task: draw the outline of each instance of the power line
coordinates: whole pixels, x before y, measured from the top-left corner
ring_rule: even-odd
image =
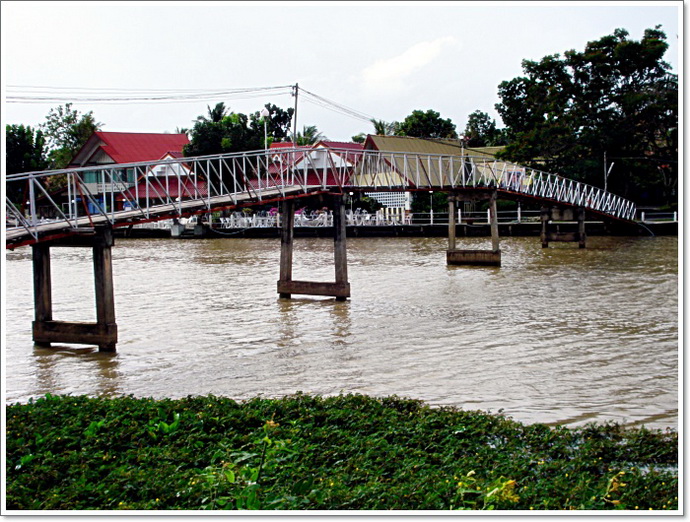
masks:
[[[207,101],[220,98],[231,99],[246,99],[291,94],[296,86],[288,85],[265,87],[202,89],[186,89],[182,88],[168,89],[77,87],[23,85],[7,85],[6,90],[6,102],[16,104],[75,103],[104,104],[165,104]],[[302,99],[311,104],[351,118],[369,123],[376,118],[372,116],[323,97],[300,87],[299,92],[304,95]]]
[[[94,104],[105,103],[136,103],[197,101],[208,100],[220,97],[231,98],[248,98],[284,94],[288,94],[290,86],[285,86],[233,89],[197,90],[155,90],[99,89],[77,88],[69,90],[74,94],[68,95],[53,91],[53,89],[67,90],[70,88],[41,87],[33,86],[8,86],[8,94],[5,100],[9,103],[53,103],[86,102]],[[33,92],[20,91],[16,89],[32,89]]]
[[[332,101],[304,89],[300,89],[310,97],[309,101],[315,104],[349,116],[368,122],[375,118],[372,116],[366,114],[338,103]]]

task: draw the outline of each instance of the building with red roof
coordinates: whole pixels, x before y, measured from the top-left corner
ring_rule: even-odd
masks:
[[[151,190],[152,181],[157,180],[159,175],[166,178],[164,184],[156,183],[160,187],[178,187],[171,192],[198,192],[206,190],[205,183],[198,180],[196,188],[188,183],[176,180],[170,181],[168,177],[185,177],[188,172],[187,166],[183,164],[171,164],[153,165],[147,168],[145,176],[137,169],[126,167],[125,164],[149,161],[178,159],[183,157],[183,147],[190,142],[186,134],[111,132],[95,131],[73,158],[67,168],[72,168],[123,164],[123,168],[106,174],[95,171],[82,171],[81,176],[88,190],[103,208],[107,208],[109,203],[100,196],[104,185],[119,183],[126,190],[131,188],[141,198],[146,197],[159,200],[165,190]],[[95,213],[100,210],[89,200],[89,212]],[[143,183],[143,197],[137,189],[138,182]],[[154,176],[147,185],[145,177]],[[124,197],[118,197],[116,201],[122,201]]]
[[[189,140],[186,134],[143,133],[110,132],[96,131],[92,135],[74,157],[68,167],[72,168],[79,167],[158,160],[168,153],[182,155],[184,145],[188,144]]]

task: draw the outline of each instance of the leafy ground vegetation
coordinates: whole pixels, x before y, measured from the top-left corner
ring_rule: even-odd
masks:
[[[535,424],[527,426],[495,414],[430,407],[413,400],[352,395],[323,398],[299,394],[280,399],[254,399],[241,403],[213,396],[158,400],[128,397],[104,399],[75,396],[51,396],[6,407],[6,503],[9,510],[222,510],[226,509],[313,510],[678,510],[678,433],[635,429],[609,424],[572,429]]]

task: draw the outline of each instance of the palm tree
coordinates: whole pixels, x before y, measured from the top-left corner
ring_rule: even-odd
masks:
[[[212,109],[207,105],[208,113],[208,118],[202,115],[197,117],[197,121],[204,122],[208,122],[217,123],[221,121],[227,114],[228,108],[226,108],[224,102],[220,102]]]
[[[398,126],[398,122],[386,122],[382,120],[377,120],[373,118],[370,120],[374,127],[374,131],[376,135],[381,135],[388,136],[395,135]]]
[[[318,131],[316,126],[303,126],[303,131],[297,133],[296,142],[297,145],[305,146],[306,145],[313,145],[323,140],[327,139],[322,133]]]

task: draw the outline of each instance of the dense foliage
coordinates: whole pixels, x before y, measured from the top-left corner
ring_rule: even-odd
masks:
[[[370,121],[373,126],[373,133],[377,135],[394,136],[405,136],[425,138],[447,139],[450,138],[454,139],[458,138],[455,124],[449,119],[443,119],[437,111],[430,109],[426,111],[414,110],[401,122],[396,121],[388,122],[383,120],[371,119]],[[352,137],[354,142],[363,143],[367,135],[362,133]]]
[[[92,111],[82,114],[72,107],[71,103],[50,110],[45,123],[40,126],[47,140],[50,150],[48,157],[50,168],[59,169],[67,167],[72,159],[94,132],[100,130],[103,124],[96,121]]]
[[[524,75],[499,84],[500,103],[495,106],[506,126],[510,142],[503,154],[505,158],[603,187],[608,165],[615,163],[608,180],[608,190],[640,202],[672,204],[677,201],[678,161],[678,78],[662,59],[668,47],[665,34],[658,28],[646,30],[641,41],[629,40],[627,31],[618,28],[613,34],[588,43],[582,52],[573,50],[545,57],[539,61],[524,60],[522,64]]]
[[[429,109],[428,111],[415,110],[396,126],[396,135],[405,136],[429,138],[457,138],[456,125],[449,119],[443,119],[437,111]]]
[[[302,131],[297,133],[295,142],[299,146],[307,146],[314,145],[320,141],[327,139],[320,131],[318,131],[317,127],[312,125],[308,126],[304,125]]]
[[[265,119],[257,112],[247,115],[230,111],[223,102],[219,102],[212,108],[208,106],[208,115],[199,115],[191,129],[182,129],[190,136],[190,143],[184,147],[185,156],[198,156],[225,153],[259,150],[264,148],[274,141],[286,141],[291,133],[291,125],[294,109],[284,110],[273,104],[266,104],[265,108],[269,114]]]
[[[180,509],[193,510],[237,509],[420,510],[479,509],[544,510],[585,509],[678,510],[677,433],[642,429],[626,430],[617,425],[588,426],[578,429],[520,424],[498,415],[424,406],[421,402],[392,397],[377,399],[356,395],[323,398],[297,395],[279,399],[253,399],[243,403],[212,396],[157,400],[132,398],[102,399],[79,396],[50,396],[28,403],[6,407],[6,508],[15,510],[125,509],[148,510]]]
[[[5,161],[6,173],[10,174],[49,169],[58,169],[66,167],[73,157],[95,131],[103,125],[96,121],[92,112],[82,114],[72,108],[71,103],[65,105],[50,109],[45,122],[36,129],[22,125],[6,125],[6,142]],[[6,184],[7,195],[14,201],[24,201],[28,196],[25,192],[26,184],[11,184]],[[51,177],[46,184],[47,190],[56,190],[66,185],[66,175]]]
[[[29,126],[19,125],[6,125],[6,153],[5,166],[6,174],[12,174],[33,171],[38,171],[47,168],[48,162],[46,155],[46,142],[45,137],[40,129],[36,130]],[[6,196],[15,202],[25,202],[28,196],[28,187],[26,182],[5,182]]]
[[[248,124],[249,120],[246,115],[228,111],[223,102],[219,102],[213,109],[208,106],[208,116],[200,115],[189,132],[190,138],[190,143],[184,146],[183,152],[187,156],[199,156],[247,150],[258,150],[263,148],[263,128],[260,134],[257,129],[251,129]]]
[[[10,174],[41,170],[45,169],[47,165],[46,152],[46,141],[45,137],[40,129],[36,130],[29,126],[19,125],[6,125],[6,160],[5,164],[6,174]]]
[[[508,143],[505,129],[498,129],[496,125],[496,121],[486,113],[478,110],[469,115],[463,138],[467,147],[484,147],[505,145]]]

